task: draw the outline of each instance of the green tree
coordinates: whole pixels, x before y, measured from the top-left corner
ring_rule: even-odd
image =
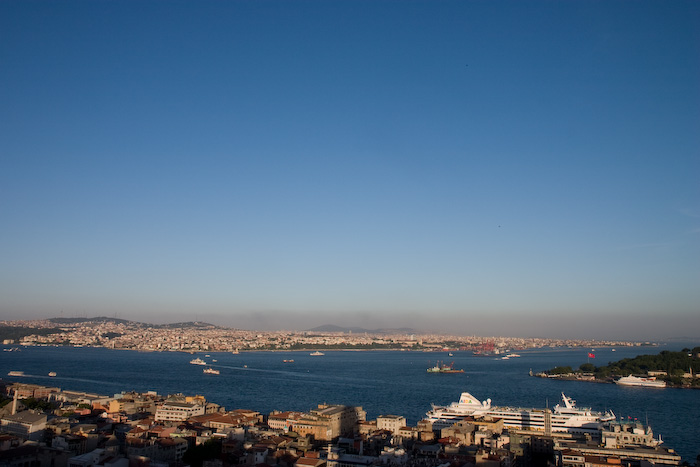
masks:
[[[549,373],[554,375],[569,374],[573,372],[573,371],[572,367],[568,366],[558,366],[549,371]]]
[[[22,399],[22,403],[30,410],[48,411],[54,409],[55,405],[45,400],[37,399],[31,397],[23,400]]]

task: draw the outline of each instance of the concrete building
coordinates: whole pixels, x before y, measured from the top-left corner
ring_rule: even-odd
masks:
[[[379,464],[379,457],[348,454],[343,453],[333,449],[327,456],[326,462],[327,467],[366,467]]]
[[[47,418],[46,414],[39,414],[29,411],[23,411],[17,413],[3,416],[0,420],[0,428],[5,432],[27,440],[39,441],[43,436],[43,430],[46,428]]]
[[[301,436],[312,436],[317,440],[331,440],[339,436],[353,434],[358,432],[358,422],[365,421],[366,413],[361,407],[320,404],[317,409],[313,409],[294,423],[294,431]]]
[[[0,464],[4,467],[43,467],[66,466],[70,454],[62,451],[33,443],[31,444],[25,444],[21,446],[7,450],[0,451]]]
[[[661,444],[660,440],[655,439],[651,427],[647,426],[646,428],[640,423],[621,423],[614,422],[605,425],[601,431],[602,445],[609,448],[619,448],[633,446],[645,446],[654,447]]]
[[[194,403],[166,401],[156,410],[155,417],[155,421],[164,421],[181,422],[186,420],[193,416],[205,414],[205,410],[204,406]]]
[[[294,427],[296,422],[303,417],[303,413],[299,412],[289,411],[283,412],[274,412],[269,415],[267,423],[271,429],[283,430],[286,432],[290,431],[294,431]]]
[[[393,435],[399,434],[400,429],[407,426],[406,418],[402,416],[394,415],[381,415],[377,417],[377,429],[381,429],[391,431]]]
[[[169,463],[176,463],[182,460],[184,454],[188,448],[188,441],[182,438],[156,438],[152,439],[130,438],[126,440],[126,454],[128,458],[137,457],[149,458],[154,461]]]
[[[67,467],[93,467],[97,466],[112,467],[129,467],[129,460],[123,457],[115,456],[112,452],[101,449],[96,449],[92,451],[78,456],[71,457],[68,461]]]

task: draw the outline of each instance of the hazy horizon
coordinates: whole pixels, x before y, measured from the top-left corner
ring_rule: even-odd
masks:
[[[690,333],[685,334],[675,329],[676,323],[664,323],[664,316],[649,317],[640,323],[619,323],[616,317],[594,316],[582,316],[572,322],[574,326],[569,331],[556,328],[546,322],[552,317],[541,315],[518,318],[508,317],[512,321],[511,326],[517,326],[518,331],[502,332],[491,332],[499,329],[498,323],[505,318],[502,314],[493,316],[478,325],[470,326],[457,325],[451,326],[437,326],[428,319],[417,314],[401,316],[402,321],[372,317],[370,314],[360,314],[361,318],[313,313],[301,313],[269,312],[238,313],[235,318],[219,315],[190,314],[172,315],[158,315],[153,319],[147,319],[137,314],[115,313],[111,315],[86,314],[78,315],[37,316],[33,319],[74,318],[114,318],[156,325],[186,322],[200,322],[225,327],[254,331],[306,331],[320,326],[331,325],[347,328],[361,328],[370,330],[383,329],[409,328],[418,333],[428,334],[432,333],[458,336],[541,338],[562,339],[619,340],[639,342],[654,341],[682,340],[690,342],[698,339]],[[688,316],[687,326],[692,326],[695,317]],[[643,332],[650,327],[655,329],[654,333]],[[533,324],[533,319],[541,319],[546,321]],[[24,320],[33,318],[15,318],[11,320]]]
[[[0,319],[112,315],[140,321],[168,322],[197,320],[246,329],[303,328],[326,323],[373,328],[397,326],[474,335],[651,340],[700,334],[700,2],[469,2],[312,1],[90,2],[0,1],[0,221]]]

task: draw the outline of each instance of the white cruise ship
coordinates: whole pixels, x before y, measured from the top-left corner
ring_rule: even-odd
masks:
[[[489,416],[502,419],[506,428],[544,431],[547,411],[543,409],[507,407],[491,407],[491,398],[481,403],[470,394],[465,392],[461,394],[459,402],[454,402],[447,406],[433,406],[431,411],[426,414],[426,419],[432,422],[434,429],[441,429],[450,426],[468,416]],[[614,420],[616,416],[610,411],[605,413],[595,412],[588,408],[577,408],[574,401],[562,393],[563,406],[559,403],[552,409],[549,418],[552,432],[570,432],[575,433],[596,432],[601,429],[602,423]]]
[[[640,386],[644,387],[665,388],[667,384],[662,380],[658,380],[654,377],[638,377],[630,375],[628,376],[622,377],[616,381],[615,380],[616,384],[627,386]]]

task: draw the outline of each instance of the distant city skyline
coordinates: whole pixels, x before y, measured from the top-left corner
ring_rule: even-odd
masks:
[[[36,317],[32,319],[73,318],[87,318],[106,317],[157,325],[192,321],[251,331],[307,331],[317,327],[328,325],[350,328],[356,327],[370,330],[408,328],[415,334],[438,334],[459,336],[570,339],[583,340],[593,339],[606,340],[621,340],[637,342],[675,340],[695,342],[698,338],[691,333],[679,332],[677,325],[685,325],[687,329],[693,329],[694,316],[688,316],[686,322],[680,321],[676,316],[671,323],[662,315],[637,317],[635,322],[620,322],[618,316],[584,315],[575,318],[567,317],[570,328],[561,330],[555,317],[542,314],[516,317],[499,314],[485,317],[484,321],[472,324],[459,321],[452,325],[431,321],[429,316],[419,313],[401,316],[406,319],[403,323],[367,314],[330,315],[326,313],[261,312],[248,314],[239,313],[232,316],[222,315],[183,314],[179,315],[165,314],[156,314],[144,319],[137,314],[116,313],[109,316],[82,314]],[[508,326],[502,326],[498,323],[503,319],[511,320]],[[647,332],[652,327],[655,332]]]
[[[699,2],[366,2],[31,2],[0,2],[0,316],[0,320],[103,315],[156,323],[196,320],[245,329],[303,329],[323,324],[370,327],[409,327],[429,331],[484,335],[645,340],[700,335],[700,45]]]

